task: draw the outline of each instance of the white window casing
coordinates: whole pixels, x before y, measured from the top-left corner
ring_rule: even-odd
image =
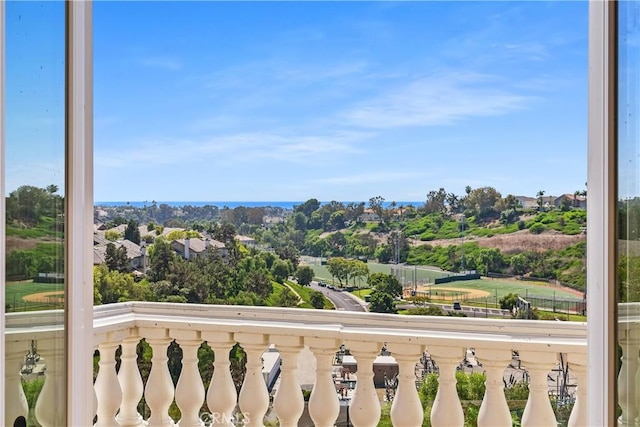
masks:
[[[592,426],[615,425],[615,350],[616,346],[615,249],[616,224],[615,217],[616,196],[615,113],[614,103],[616,98],[614,82],[615,74],[615,2],[595,0],[589,2],[588,134],[588,186],[589,202],[587,206],[587,258],[588,350],[588,418]]]
[[[67,69],[66,84],[67,94],[66,117],[66,235],[66,310],[67,400],[67,426],[93,425],[93,365],[91,356],[93,348],[93,294],[92,251],[87,248],[92,248],[93,190],[93,125],[92,60],[92,1],[67,1]]]

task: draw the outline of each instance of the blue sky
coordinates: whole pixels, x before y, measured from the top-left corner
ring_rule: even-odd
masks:
[[[587,117],[587,2],[564,2],[104,2],[94,2],[95,199],[99,201],[170,200],[280,201],[285,200],[366,200],[379,194],[389,201],[423,201],[428,190],[443,188],[462,195],[465,186],[493,186],[504,194],[533,195],[540,189],[554,195],[583,189],[586,178]]]

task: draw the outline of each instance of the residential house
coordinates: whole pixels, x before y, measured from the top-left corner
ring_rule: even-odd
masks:
[[[558,197],[554,201],[554,207],[558,208],[562,207],[566,202],[570,206],[575,208],[586,209],[586,197],[578,195],[566,193]]]
[[[124,247],[127,252],[127,256],[130,262],[131,270],[135,270],[143,272],[148,268],[148,258],[146,255],[146,249],[144,244],[140,245],[126,239],[111,242],[94,233],[93,264],[97,265],[106,263],[106,257],[107,245],[112,242],[117,248]]]
[[[533,197],[523,196],[515,196],[516,201],[520,204],[523,209],[531,209],[536,208],[538,207],[537,200],[537,199]]]
[[[362,214],[358,215],[358,220],[362,222],[367,222],[378,221],[381,219],[380,218],[376,212],[371,209],[365,209]]]
[[[224,259],[229,254],[224,243],[206,238],[207,239],[193,238],[187,238],[170,241],[170,246],[174,251],[185,259],[191,259],[202,254],[211,247],[218,250]]]
[[[235,238],[238,242],[249,248],[251,248],[256,247],[256,243],[255,239],[247,236],[241,235],[237,235]]]

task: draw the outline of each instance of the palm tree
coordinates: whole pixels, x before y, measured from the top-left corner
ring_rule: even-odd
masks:
[[[537,201],[539,207],[539,211],[542,211],[543,205],[543,197],[545,193],[545,191],[543,190],[539,190],[536,195]]]

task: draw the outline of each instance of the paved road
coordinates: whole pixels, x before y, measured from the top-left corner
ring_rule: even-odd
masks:
[[[358,302],[356,298],[350,294],[346,292],[342,292],[329,289],[325,287],[320,287],[317,282],[311,282],[311,288],[321,292],[335,304],[337,310],[364,312],[366,311],[362,304]]]

